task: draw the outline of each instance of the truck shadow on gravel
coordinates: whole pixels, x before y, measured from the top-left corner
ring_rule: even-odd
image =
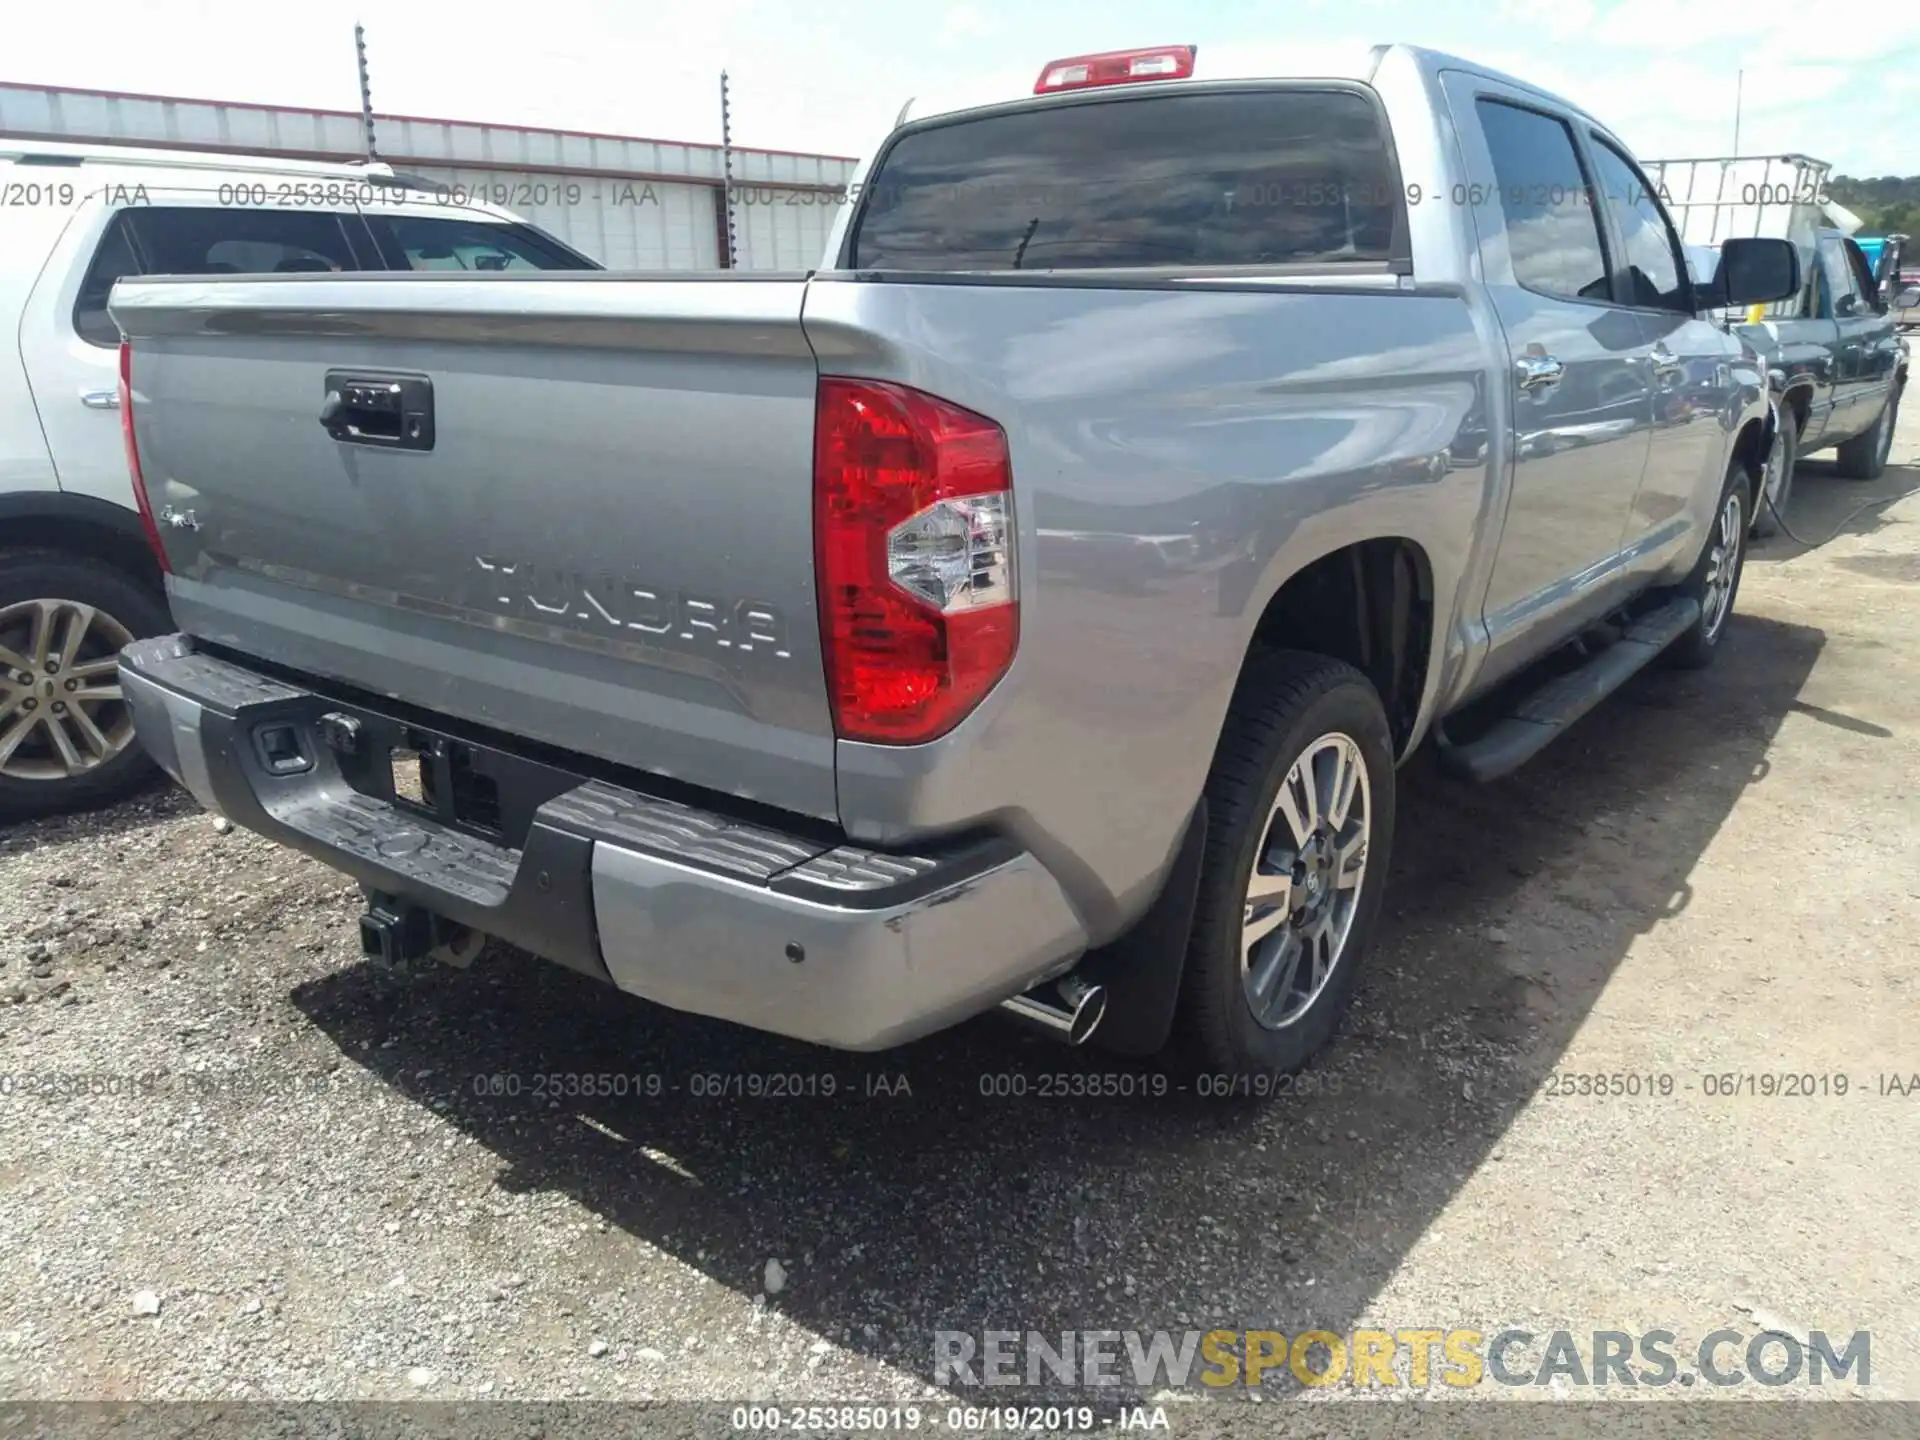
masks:
[[[989,1018],[884,1056],[848,1057],[649,1007],[525,956],[488,955],[466,974],[438,970],[401,982],[361,965],[299,987],[292,999],[350,1058],[468,1133],[502,1161],[501,1186],[559,1193],[746,1296],[760,1293],[767,1260],[778,1258],[791,1277],[771,1305],[856,1353],[930,1375],[935,1330],[1204,1327],[1255,1324],[1346,1331],[1463,1183],[1498,1156],[1503,1131],[1540,1087],[1635,939],[1688,906],[1696,863],[1746,788],[1767,779],[1766,751],[1823,647],[1819,629],[1739,616],[1713,672],[1648,672],[1512,781],[1480,790],[1449,783],[1418,762],[1407,777],[1386,922],[1353,1011],[1328,1055],[1266,1106],[1177,1091],[1155,1071],[1060,1047]],[[624,1262],[611,1232],[570,1257],[583,1297]],[[617,1076],[629,1094],[574,1096],[565,1076]],[[520,1245],[505,1233],[491,1238],[504,1274]]]

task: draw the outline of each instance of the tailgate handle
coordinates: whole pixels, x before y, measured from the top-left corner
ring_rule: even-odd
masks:
[[[320,423],[335,441],[388,449],[426,451],[434,447],[433,384],[424,374],[330,370],[325,375],[325,394],[319,416]]]

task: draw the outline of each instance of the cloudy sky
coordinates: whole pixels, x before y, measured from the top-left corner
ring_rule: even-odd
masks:
[[[1202,76],[1351,70],[1370,43],[1407,40],[1486,61],[1580,101],[1646,156],[1726,154],[1732,144],[1737,75],[1743,70],[1742,153],[1808,152],[1854,175],[1920,174],[1920,0],[1807,7],[1803,0],[1488,0],[1444,9],[1433,0],[1292,0],[1283,6],[1242,0],[1061,0],[1045,5],[998,0],[815,4],[805,0],[704,0],[668,5],[616,0],[465,0],[458,4],[366,7],[376,109],[397,113],[586,129],[686,140],[718,139],[717,71],[731,72],[737,143],[855,155],[869,148],[904,102],[970,102],[1026,93],[1045,60],[1079,52],[1148,44],[1197,42]],[[358,108],[349,7],[277,7],[217,0],[87,0],[85,4],[15,6],[7,22],[0,80],[347,109]]]

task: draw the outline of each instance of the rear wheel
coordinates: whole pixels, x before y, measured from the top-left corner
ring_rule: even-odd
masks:
[[[152,777],[152,766],[135,741],[132,717],[118,684],[117,654],[131,640],[162,633],[170,624],[165,607],[150,591],[102,562],[52,551],[0,553],[0,815],[16,817],[108,802]]]
[[[1889,394],[1878,420],[1873,428],[1838,447],[1836,454],[1836,470],[1844,478],[1862,480],[1875,480],[1883,474],[1888,461],[1897,420],[1902,391],[1897,385]]]
[[[1234,1073],[1296,1070],[1327,1042],[1351,999],[1358,970],[1380,910],[1395,821],[1394,749],[1384,709],[1372,684],[1343,662],[1298,652],[1264,652],[1251,658],[1235,697],[1207,786],[1209,822],[1206,853],[1176,1019],[1176,1057],[1195,1070]]]
[[[1793,409],[1782,409],[1779,413],[1775,436],[1763,472],[1751,530],[1755,536],[1768,537],[1777,534],[1789,506],[1797,463],[1798,423]]]

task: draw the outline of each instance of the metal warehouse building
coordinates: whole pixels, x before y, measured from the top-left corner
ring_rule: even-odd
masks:
[[[395,168],[515,211],[613,269],[710,269],[726,267],[723,151],[721,147],[621,136],[375,113],[375,135],[380,158]],[[357,113],[0,83],[0,138],[129,144],[311,159],[359,160],[364,152],[363,122]],[[839,197],[856,167],[851,157],[734,148],[736,253],[740,269],[809,269],[819,262]]]

